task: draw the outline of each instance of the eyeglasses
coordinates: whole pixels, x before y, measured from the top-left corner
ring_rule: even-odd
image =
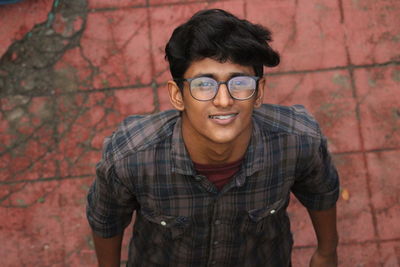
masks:
[[[208,77],[199,77],[188,79],[178,79],[181,81],[185,81],[189,82],[189,87],[192,97],[199,101],[208,101],[213,99],[217,95],[219,88],[220,84],[225,84],[231,97],[236,100],[247,100],[253,96],[257,88],[259,77],[251,76],[235,76],[224,82],[219,82],[212,78]]]

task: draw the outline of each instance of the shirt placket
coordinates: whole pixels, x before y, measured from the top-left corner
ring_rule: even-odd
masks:
[[[209,254],[207,266],[221,266],[225,264],[219,260],[218,255],[225,255],[226,251],[225,252],[221,241],[228,238],[223,234],[227,232],[225,228],[230,223],[222,218],[231,218],[234,214],[223,214],[224,211],[220,208],[219,209],[219,204],[230,194],[229,192],[232,188],[243,185],[245,178],[242,170],[237,173],[227,185],[223,187],[219,194],[215,196],[212,207],[212,212],[210,229],[209,250]]]
[[[218,205],[220,197],[216,196],[213,202],[212,209],[211,207],[212,212],[210,229],[209,244],[209,254],[207,266],[218,266],[217,264],[218,262],[217,255],[219,255],[219,250],[221,249],[220,242],[222,229],[224,221],[221,218],[220,213],[218,207]]]

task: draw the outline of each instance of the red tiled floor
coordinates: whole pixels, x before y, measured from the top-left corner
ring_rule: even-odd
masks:
[[[253,0],[247,7],[247,18],[253,21],[269,27],[273,34],[273,38],[272,47],[278,50],[281,55],[281,65],[271,71],[311,70],[341,66],[347,65],[344,37],[343,27],[340,23],[340,10],[338,5],[338,1],[324,0],[296,0],[273,1]]]
[[[161,7],[154,7],[150,8],[151,31],[152,41],[153,64],[155,72],[154,77],[158,83],[165,82],[171,79],[167,63],[164,58],[165,54],[165,46],[174,28],[186,21],[193,13],[202,8],[204,4],[197,3],[195,4],[178,5]]]
[[[330,143],[330,150],[333,152],[338,152],[359,151],[361,148],[355,108],[356,104],[354,99],[350,82],[350,77],[346,71],[329,71],[315,73],[268,76],[266,78],[266,84],[264,96],[264,102],[269,103],[286,105],[301,104],[305,106],[315,117],[321,125],[322,130],[327,137]]]
[[[400,233],[397,226],[399,221],[398,174],[400,114],[399,106],[400,70],[399,66],[400,2],[395,0],[376,1],[372,0],[337,1],[321,0],[286,0],[274,1],[252,0],[211,1],[179,0],[122,0],[118,1],[88,0],[88,18],[81,14],[67,18],[69,4],[59,1],[55,13],[48,16],[53,0],[26,0],[18,4],[0,7],[0,89],[0,118],[0,226],[1,266],[96,266],[94,249],[85,215],[85,196],[94,176],[94,166],[101,156],[101,149],[104,138],[112,133],[124,117],[133,114],[147,114],[170,108],[166,83],[170,78],[164,56],[164,47],[173,29],[202,8],[224,8],[239,16],[270,27],[275,41],[271,44],[283,55],[280,67],[267,70],[267,81],[265,102],[289,105],[302,103],[316,117],[329,140],[341,178],[342,194],[338,203],[338,226],[340,235],[339,266],[396,267],[400,265]],[[3,83],[3,77],[9,73],[1,71],[5,62],[13,64],[14,70],[23,73],[25,67],[18,64],[18,59],[27,54],[19,50],[15,60],[3,61],[1,57],[12,42],[22,38],[37,24],[52,18],[55,14],[52,29],[68,43],[72,34],[78,33],[76,43],[70,42],[53,66],[46,66],[46,78],[54,81],[52,89],[41,90],[33,85],[41,85],[40,80],[21,81],[20,87],[35,88],[35,95],[15,95],[8,85]],[[294,266],[307,266],[316,243],[312,227],[306,211],[296,200],[292,200],[289,210],[295,241],[293,256]],[[132,228],[127,228],[122,254],[123,261],[127,259],[127,247]],[[81,38],[77,29],[85,27]]]
[[[400,190],[400,183],[399,185],[400,175],[398,169],[398,161],[400,157],[400,150],[393,151],[370,153],[367,154],[370,176],[370,183],[372,194],[372,202],[375,210],[379,236],[382,239],[400,239],[400,230],[399,226],[400,218],[400,198],[399,194]]]
[[[58,113],[58,117],[62,118],[62,123],[59,123],[59,136],[61,137],[58,144],[60,161],[60,174],[62,177],[92,174],[96,164],[101,157],[100,153],[104,138],[112,133],[123,119],[131,114],[146,113],[150,113],[154,111],[153,102],[153,93],[151,88],[140,88],[138,89],[131,89],[117,90],[88,94],[65,96],[57,98]],[[71,142],[76,146],[70,146]]]
[[[369,204],[369,200],[365,168],[362,154],[338,155],[334,156],[334,160],[341,178],[341,188],[349,193],[349,198],[345,199],[341,193],[337,204],[338,224],[338,230],[341,243],[368,241],[375,240],[373,223],[371,211]],[[290,205],[288,209],[295,242],[294,246],[301,247],[316,245],[316,238],[306,209],[293,197]]]
[[[86,194],[90,184],[91,184],[93,179],[91,176],[90,178],[77,181],[67,181],[63,182],[54,200],[57,199],[61,210],[60,218],[63,223],[63,235],[65,255],[64,261],[66,266],[73,266],[73,263],[78,264],[79,262],[79,266],[88,266],[90,263],[93,267],[96,261],[93,244],[91,238],[89,227],[86,218],[85,210],[86,202]]]
[[[360,104],[361,123],[361,127],[364,138],[364,145],[366,150],[389,148],[400,148],[400,93],[400,66],[389,66],[377,68],[361,69],[355,71],[355,82],[357,90],[358,100]]]
[[[54,177],[59,175],[63,177],[68,176],[86,175],[92,173],[94,167],[100,156],[99,152],[101,148],[104,137],[110,134],[117,126],[122,119],[131,114],[144,113],[150,113],[154,111],[154,98],[152,88],[140,88],[109,91],[105,93],[101,92],[90,94],[75,94],[65,95],[53,98],[47,97],[36,97],[22,101],[18,98],[1,99],[3,107],[9,106],[10,112],[4,111],[9,127],[3,130],[0,136],[5,145],[3,148],[12,147],[12,153],[5,153],[1,155],[1,161],[0,180],[29,180]]]
[[[120,0],[116,1],[102,0],[88,0],[88,4],[89,8],[94,8],[98,9],[103,8],[123,8],[135,6],[142,6],[146,5],[146,0]]]
[[[45,203],[46,195],[53,193],[60,185],[56,182],[50,183],[44,183],[26,184],[21,191],[12,195],[7,201],[11,205],[15,205],[14,209],[10,207],[4,207],[3,202],[0,208],[1,217],[8,219],[2,221],[0,226],[3,231],[0,232],[3,246],[10,248],[16,248],[18,255],[16,258],[9,258],[12,262],[8,262],[8,258],[2,255],[6,262],[2,262],[6,264],[16,264],[15,260],[18,260],[19,265],[25,265],[29,263],[38,265],[42,264],[49,265],[53,262],[58,262],[62,261],[64,256],[63,247],[63,243],[60,238],[62,230],[60,222],[58,222],[56,217],[59,216],[60,211],[49,206],[50,202]],[[21,226],[17,228],[14,225],[16,220]],[[41,215],[42,208],[46,208],[46,213]],[[53,235],[53,240],[50,240],[51,234]],[[57,203],[52,204],[57,205]]]
[[[350,267],[357,266],[370,267],[374,267],[381,266],[381,261],[380,254],[376,243],[365,243],[363,244],[356,244],[339,246],[338,252],[339,258],[339,262],[338,266]],[[392,266],[395,267],[397,266]]]
[[[90,258],[93,265],[94,261],[93,248],[90,244],[89,231],[84,211],[87,188],[92,179],[73,180],[29,183],[21,191],[9,197],[7,203],[15,203],[20,207],[11,208],[6,206],[3,200],[0,210],[1,217],[6,219],[0,221],[0,238],[3,248],[0,252],[3,266],[19,266],[23,265],[42,266],[53,266],[57,264],[64,265],[75,257],[85,254],[80,260],[87,262]],[[18,254],[16,258],[6,256],[14,251]]]
[[[206,9],[210,9],[217,8],[225,10],[233,14],[242,18],[245,18],[246,12],[246,6],[248,6],[246,0],[228,0],[226,1],[210,1],[206,4],[204,8]]]
[[[194,2],[198,2],[198,0],[149,0],[149,3],[151,6],[156,5],[160,5],[177,4],[184,4]]]
[[[51,0],[37,0],[35,1],[26,1],[22,2],[17,5],[8,5],[0,7],[0,56],[4,54],[7,49],[14,41],[19,40],[35,26],[35,24],[43,23],[47,18],[48,13],[51,9],[53,1]]]
[[[118,107],[120,114],[125,117],[131,114],[145,113],[149,113],[154,111],[153,100],[153,92],[151,88],[139,88],[141,89],[121,90],[117,90],[114,95],[115,95],[117,102],[116,108]]]
[[[93,82],[94,78],[98,76],[98,71],[96,67],[92,65],[90,61],[88,61],[83,52],[82,48],[78,47],[73,49],[66,51],[63,56],[55,65],[55,70],[57,74],[59,82],[57,83],[60,85],[53,89],[55,93],[70,93],[77,90],[88,90],[93,89]],[[109,86],[105,80],[102,86]]]
[[[149,9],[151,24],[152,49],[155,72],[154,77],[158,83],[163,83],[171,79],[169,71],[168,65],[164,58],[165,54],[165,46],[169,39],[173,29],[183,23],[193,15],[197,11],[204,8],[221,8],[223,7],[239,16],[244,16],[243,1],[227,1],[225,2],[218,2],[210,4],[204,3],[178,4],[180,5],[160,6],[152,7]]]
[[[98,75],[96,75],[93,86],[97,88],[117,87],[138,84],[149,84],[152,77],[150,57],[147,10],[144,8],[134,8],[132,9],[120,9],[113,11],[94,13],[88,15],[86,28],[81,41],[81,45],[83,48],[83,53],[86,57],[98,71]]]
[[[54,19],[48,20],[48,23],[51,22],[51,27],[54,32],[65,38],[70,38],[78,32],[82,30],[84,30],[84,18],[82,14],[77,13],[70,17],[65,14],[59,13],[54,14]],[[56,4],[55,2],[54,5],[59,5],[60,3]],[[85,5],[83,4],[80,6],[82,7]]]
[[[314,231],[312,227],[311,221],[305,207],[301,205],[301,204],[292,194],[290,204],[288,210],[289,217],[291,221],[291,230],[293,235],[294,241],[294,246],[296,247],[309,246],[313,246],[317,244],[316,239]]]
[[[349,56],[353,64],[362,64],[381,63],[393,60],[400,60],[400,54],[399,46],[400,38],[400,29],[398,26],[400,23],[400,2],[395,0],[376,1],[374,0],[365,0],[363,1],[341,1],[343,4],[345,27],[346,37],[346,41],[349,51]]]
[[[308,266],[311,258],[315,250],[315,248],[294,248],[292,254],[292,266],[295,267]]]
[[[368,243],[360,245],[349,245],[339,246],[338,252],[339,258],[339,262],[338,266],[348,267],[359,266],[368,267],[372,267],[381,266],[380,258],[378,250],[377,245],[373,243]],[[293,251],[292,259],[294,267],[308,266],[310,261],[311,257],[315,250],[315,248],[295,248]],[[386,265],[388,266],[397,267],[397,265]]]
[[[384,267],[391,267],[400,266],[400,241],[398,240],[399,241],[385,242],[381,243],[382,258],[383,264]]]
[[[0,146],[1,150],[8,153],[2,153],[0,157],[3,166],[0,171],[0,181],[11,180],[26,180],[35,179],[38,177],[51,177],[55,176],[54,157],[52,150],[55,145],[55,141],[52,135],[53,131],[52,126],[52,112],[53,104],[50,98],[46,97],[41,97],[33,98],[21,96],[13,96],[6,98],[1,98],[0,101],[2,109],[2,119],[6,121],[7,127],[2,129],[0,135],[1,145]]]
[[[342,192],[341,192],[337,206],[338,226],[338,230],[341,244],[342,243],[369,241],[375,240],[373,222],[368,192],[368,188],[365,165],[363,159],[363,154],[337,155],[334,157],[334,161],[337,167],[341,180],[340,180]]]

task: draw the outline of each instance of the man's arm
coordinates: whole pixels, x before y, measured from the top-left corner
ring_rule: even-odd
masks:
[[[121,244],[122,246],[123,232],[119,235],[109,238],[103,238],[99,236],[93,232],[93,239],[95,247],[97,258],[98,259],[99,267],[118,267],[120,266]]]
[[[310,263],[310,267],[332,267],[337,266],[338,262],[337,254],[338,236],[336,222],[336,205],[330,209],[324,210],[313,210],[307,209],[313,224],[315,232],[317,237],[318,245],[316,250],[311,259]]]

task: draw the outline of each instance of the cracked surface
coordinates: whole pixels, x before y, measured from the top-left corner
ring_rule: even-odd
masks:
[[[218,7],[271,28],[274,39],[272,45],[282,54],[282,64],[277,68],[266,70],[265,102],[287,105],[303,104],[316,116],[329,140],[330,147],[342,178],[341,186],[346,195],[338,201],[338,222],[341,239],[339,248],[340,266],[400,266],[399,198],[400,118],[400,2],[396,0],[335,0],[212,0],[130,0],[116,1],[94,0],[38,0],[0,7],[0,53],[0,219],[0,257],[4,266],[96,266],[94,250],[84,212],[86,192],[94,176],[94,167],[100,156],[103,139],[112,132],[124,117],[131,114],[147,114],[170,108],[165,84],[170,78],[164,56],[164,46],[173,29],[199,9]],[[313,231],[304,210],[294,198],[289,209],[295,241],[293,266],[306,266],[316,244]],[[131,230],[131,225],[124,240],[123,259],[127,258],[126,248]]]

